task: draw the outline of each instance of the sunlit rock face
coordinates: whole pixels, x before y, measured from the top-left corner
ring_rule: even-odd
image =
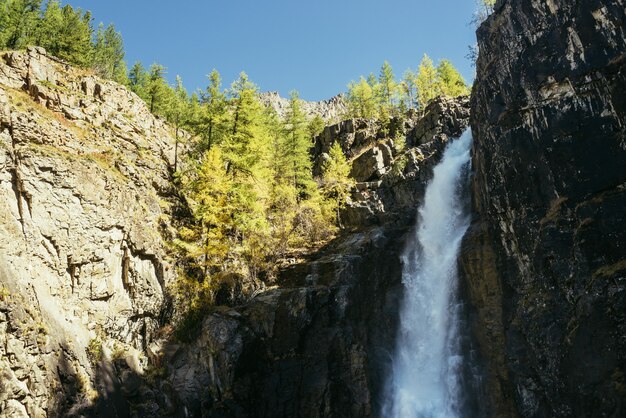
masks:
[[[401,273],[400,253],[425,188],[449,138],[467,128],[469,113],[467,99],[442,99],[429,106],[405,131],[410,149],[405,165],[392,176],[392,167],[398,155],[375,139],[380,137],[376,123],[361,149],[377,157],[359,162],[361,170],[382,176],[377,181],[361,182],[343,216],[348,229],[325,248],[283,269],[276,287],[235,308],[219,307],[200,322],[197,335],[186,342],[176,341],[168,327],[167,285],[175,278],[165,242],[173,237],[172,216],[179,203],[170,178],[174,163],[174,142],[165,123],[151,114],[141,100],[121,86],[71,67],[37,48],[0,54],[0,417],[73,416],[369,416],[377,414],[382,382],[388,368],[396,327]],[[335,141],[350,138],[353,133],[347,124],[339,126]],[[341,143],[344,149],[356,153],[349,143]]]
[[[163,232],[167,232],[172,204],[168,200],[174,143],[165,124],[151,115],[141,99],[115,83],[102,80],[48,56],[41,48],[31,48],[26,52],[8,52],[0,55],[0,287],[0,416],[64,416],[78,412],[98,398],[99,385],[113,384],[97,378],[96,364],[100,345],[133,358],[130,362],[139,373],[146,364],[145,349],[158,325],[164,298],[163,290],[174,274],[165,259]]]
[[[472,99],[473,161],[475,172],[473,187],[474,223],[464,243],[462,260],[468,292],[474,308],[475,330],[487,367],[489,388],[486,399],[497,416],[622,416],[626,414],[626,210],[626,67],[625,2],[621,0],[541,1],[498,1],[495,13],[477,30],[480,53]]]

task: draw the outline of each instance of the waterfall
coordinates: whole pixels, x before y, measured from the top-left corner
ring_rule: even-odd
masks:
[[[460,370],[462,365],[460,326],[460,306],[457,297],[457,259],[462,238],[470,223],[466,199],[470,156],[471,136],[469,128],[460,138],[450,142],[445,149],[442,160],[434,169],[434,175],[426,190],[423,203],[418,212],[417,226],[414,234],[409,240],[402,256],[404,295],[400,311],[400,321],[394,355],[381,415],[386,418],[450,418],[460,416],[461,388]]]

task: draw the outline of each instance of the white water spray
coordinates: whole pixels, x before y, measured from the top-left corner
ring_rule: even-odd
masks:
[[[434,169],[434,177],[427,187],[423,204],[419,209],[416,233],[409,241],[403,255],[403,282],[405,289],[403,301],[400,312],[400,321],[393,364],[381,415],[386,418],[450,418],[459,417],[461,360],[459,326],[459,304],[456,299],[457,279],[457,259],[461,240],[469,225],[469,218],[463,196],[467,183],[467,169],[470,158],[471,134],[468,129],[460,138],[449,143],[440,162]]]

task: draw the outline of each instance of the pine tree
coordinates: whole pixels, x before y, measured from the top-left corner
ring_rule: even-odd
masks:
[[[230,92],[231,128],[223,143],[224,156],[229,165],[228,170],[235,176],[242,174],[247,175],[251,174],[255,165],[259,162],[259,155],[255,153],[258,146],[259,123],[261,118],[261,106],[256,98],[257,88],[248,78],[246,73],[242,72],[238,80],[233,83]]]
[[[186,90],[183,85],[182,79],[180,76],[176,76],[175,88],[170,90],[172,97],[168,101],[168,105],[166,109],[166,118],[173,126],[175,130],[175,146],[174,167],[174,171],[177,171],[178,167],[178,151],[180,139],[180,130],[189,123],[191,116],[190,101]]]
[[[378,90],[378,97],[379,107],[385,110],[387,114],[391,114],[393,110],[397,92],[397,86],[391,65],[386,60],[381,68],[378,80],[379,89]]]
[[[187,252],[189,258],[199,260],[195,263],[202,268],[205,278],[209,278],[212,273],[219,271],[224,260],[230,251],[229,235],[233,227],[232,217],[233,209],[230,195],[233,186],[227,173],[219,148],[215,147],[206,152],[200,162],[192,172],[182,178],[183,188],[186,192],[196,223],[195,227],[191,229],[188,228],[182,231],[181,238],[177,243]]]
[[[349,112],[352,117],[367,118],[372,118],[376,116],[376,104],[374,91],[365,78],[361,77],[359,82],[351,82],[348,87],[348,93],[347,97]]]
[[[405,104],[406,108],[410,109],[414,109],[416,104],[417,97],[416,74],[410,70],[406,70],[403,75],[402,83],[400,83],[400,87],[402,94],[402,100]]]
[[[258,254],[269,229],[265,215],[267,201],[269,194],[271,173],[269,169],[269,146],[271,139],[265,123],[264,109],[259,102],[257,96],[257,87],[250,81],[245,73],[241,73],[239,79],[232,84],[228,100],[229,114],[228,129],[220,146],[227,164],[227,172],[231,177],[233,185],[231,192],[234,206],[238,208],[233,217],[241,252],[250,261],[257,261],[251,254]]]
[[[136,61],[130,71],[128,75],[129,81],[129,86],[132,91],[144,100],[147,101],[148,79],[148,75],[140,61]]]
[[[17,49],[33,44],[36,40],[36,31],[39,19],[41,0],[4,0],[0,2],[0,48]]]
[[[109,25],[105,30],[102,22],[98,28],[95,39],[93,55],[93,67],[100,76],[114,80],[116,74],[119,78],[124,70],[125,64],[123,61],[125,55],[123,45],[123,41],[120,33],[115,31],[115,26]]]
[[[300,100],[297,91],[291,92],[290,103],[285,122],[285,127],[284,140],[282,146],[281,161],[282,173],[288,180],[292,184],[295,194],[296,201],[298,202],[311,196],[316,185],[313,181],[312,174],[312,166],[309,153],[312,144],[307,129],[307,122],[304,114],[301,109]]]
[[[425,54],[420,64],[419,63],[418,73],[416,79],[416,83],[418,94],[418,101],[421,107],[426,107],[429,102],[441,94],[440,86],[438,81],[437,72],[432,60]]]
[[[316,114],[309,122],[308,127],[309,135],[312,141],[319,135],[322,133],[326,126],[326,122],[324,120],[320,115]]]
[[[340,211],[345,205],[351,190],[354,185],[354,181],[350,176],[351,168],[343,152],[339,143],[335,142],[330,148],[329,157],[325,163],[323,168],[322,187],[324,195],[329,202],[331,202],[331,207],[335,213],[337,225],[341,228],[343,227],[341,222]]]
[[[226,97],[221,86],[221,78],[219,72],[214,69],[208,76],[209,80],[209,84],[201,96],[202,108],[203,109],[199,123],[198,129],[204,142],[201,146],[205,149],[209,149],[215,144],[220,144],[223,140],[226,129],[225,123],[227,119],[226,110]]]
[[[150,68],[147,79],[147,87],[146,96],[150,111],[154,113],[162,114],[165,110],[168,86],[164,77],[166,70],[162,65],[154,63]]]
[[[453,97],[469,94],[469,89],[460,73],[457,71],[449,60],[443,59],[445,60],[441,60],[437,68],[437,75],[441,88],[441,93]]]
[[[91,16],[90,12],[83,13],[80,9],[74,10],[70,5],[66,5],[61,8],[58,1],[51,0],[47,3],[46,8],[37,30],[36,43],[46,49],[49,53],[69,62],[83,67],[90,66],[93,57],[92,48],[92,39]]]
[[[120,84],[128,87],[130,86],[130,82],[128,74],[128,70],[126,62],[122,60],[119,64],[115,69],[112,79],[116,82]]]

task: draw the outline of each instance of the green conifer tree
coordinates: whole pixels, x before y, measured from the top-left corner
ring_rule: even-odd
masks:
[[[307,122],[304,114],[301,109],[301,101],[296,91],[292,91],[289,106],[285,121],[285,128],[281,159],[281,172],[288,180],[292,184],[296,200],[298,202],[311,196],[316,186],[312,177],[312,167],[309,152],[312,144],[307,129]]]
[[[226,96],[222,90],[221,81],[221,77],[218,71],[214,69],[208,76],[209,84],[201,96],[202,108],[199,130],[203,139],[202,148],[209,149],[215,144],[220,144],[223,140],[227,129],[226,125],[227,117],[227,107]]]
[[[0,2],[0,48],[17,49],[33,44],[36,40],[36,32],[39,20],[41,0],[4,0]]]
[[[416,107],[417,95],[417,89],[416,80],[417,76],[414,72],[410,70],[406,70],[403,75],[403,78],[400,84],[400,89],[402,93],[402,99],[407,109],[413,109]]]
[[[352,117],[367,118],[372,118],[376,116],[376,100],[374,91],[372,87],[365,78],[361,77],[359,82],[351,82],[348,87],[348,93],[347,97],[349,113]]]
[[[378,90],[378,100],[379,108],[383,110],[388,114],[392,114],[393,112],[395,102],[397,93],[397,85],[391,65],[386,60],[381,68],[378,80],[379,89]]]
[[[123,61],[125,55],[123,45],[123,41],[120,33],[116,31],[114,26],[110,25],[105,29],[101,22],[96,33],[93,51],[93,67],[96,72],[103,77],[115,80],[115,76],[124,78],[121,74],[125,71],[125,64]]]
[[[449,60],[443,59],[440,62],[437,68],[437,76],[439,81],[442,94],[454,97],[469,94],[469,89],[460,73],[456,69]]]
[[[168,105],[166,108],[166,119],[173,125],[175,132],[175,146],[174,167],[174,171],[177,171],[178,167],[178,153],[181,129],[189,123],[191,119],[191,112],[189,96],[183,85],[182,78],[176,75],[175,88],[170,90],[171,97],[168,101]]]
[[[418,95],[418,101],[421,107],[426,107],[430,101],[441,94],[440,84],[437,75],[437,71],[431,59],[425,54],[418,68],[418,73],[416,79],[416,83]]]
[[[69,62],[84,67],[91,65],[93,57],[91,18],[90,12],[83,13],[80,9],[74,10],[70,5],[66,5],[61,8],[59,2],[55,0],[50,0],[47,4],[43,16],[37,29],[36,43],[44,48],[51,54]]]
[[[159,64],[153,63],[150,68],[147,78],[147,92],[146,90],[147,101],[151,113],[164,114],[167,103],[168,86],[165,78],[166,68]]]
[[[322,185],[323,193],[335,214],[335,217],[338,227],[343,228],[340,215],[340,211],[345,205],[355,182],[350,176],[351,168],[343,152],[339,143],[335,142],[330,148],[329,157],[325,163],[323,169]]]
[[[131,90],[145,101],[147,101],[148,85],[148,75],[141,62],[137,61],[132,67],[128,75],[129,81],[129,86]]]

